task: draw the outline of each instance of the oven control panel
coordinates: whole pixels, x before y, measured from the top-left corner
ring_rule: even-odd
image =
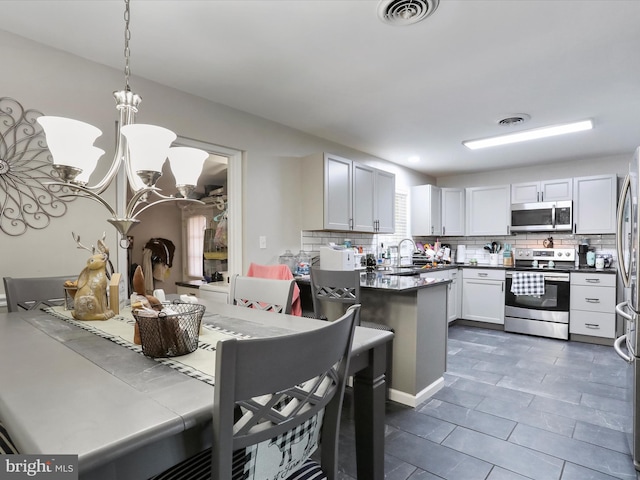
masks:
[[[541,261],[550,260],[568,262],[575,262],[575,249],[571,248],[542,248],[538,249],[524,248],[514,248],[514,260],[536,260]]]

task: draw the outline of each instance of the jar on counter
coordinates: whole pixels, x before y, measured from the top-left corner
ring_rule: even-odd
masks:
[[[279,263],[287,265],[293,274],[296,274],[297,264],[296,258],[290,250],[286,250],[284,254],[279,256]]]
[[[295,274],[300,275],[310,275],[310,269],[311,259],[309,255],[304,250],[300,250],[300,251],[296,257],[296,270]]]

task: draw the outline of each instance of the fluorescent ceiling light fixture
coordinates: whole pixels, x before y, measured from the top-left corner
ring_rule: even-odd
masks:
[[[495,146],[503,145],[525,141],[587,130],[593,129],[593,123],[591,119],[583,121],[534,129],[492,137],[477,140],[463,141],[463,145],[472,150]]]

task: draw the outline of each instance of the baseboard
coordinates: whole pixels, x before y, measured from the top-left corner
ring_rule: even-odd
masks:
[[[412,395],[392,388],[389,389],[389,400],[415,408],[416,407],[428,399],[444,387],[444,378],[440,376],[440,378],[428,386],[416,395]]]

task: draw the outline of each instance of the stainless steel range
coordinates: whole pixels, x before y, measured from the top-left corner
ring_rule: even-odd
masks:
[[[523,249],[514,249],[515,268],[506,271],[505,314],[505,331],[569,340],[570,270],[575,266],[575,250],[571,248],[557,248]]]

